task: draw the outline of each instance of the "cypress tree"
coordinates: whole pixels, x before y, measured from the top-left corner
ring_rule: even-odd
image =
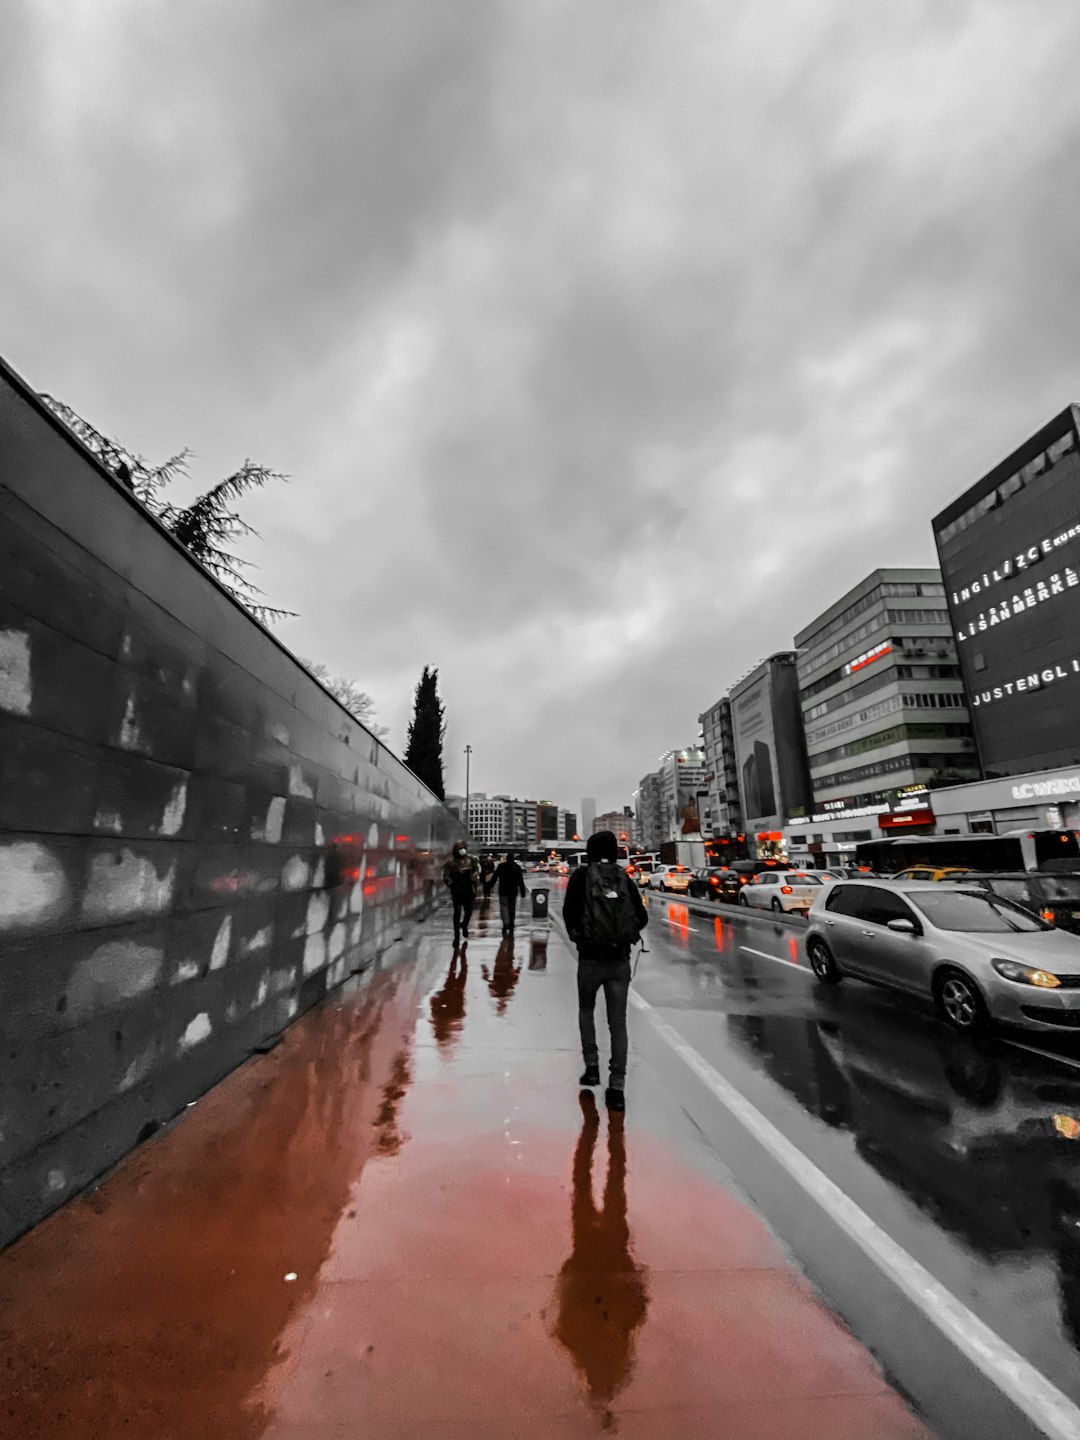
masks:
[[[446,728],[444,708],[440,701],[437,690],[438,670],[425,665],[415,692],[414,714],[408,729],[405,763],[441,800],[445,800],[442,751]]]

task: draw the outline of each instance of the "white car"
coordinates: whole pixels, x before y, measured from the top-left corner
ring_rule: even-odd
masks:
[[[743,906],[769,909],[774,912],[785,912],[796,911],[805,914],[822,889],[822,880],[815,874],[807,871],[783,870],[770,870],[757,874],[751,883],[744,886],[740,893],[738,903]]]
[[[685,894],[688,890],[692,873],[688,866],[676,865],[667,866],[661,865],[649,875],[647,882],[647,888],[663,891],[673,891]]]

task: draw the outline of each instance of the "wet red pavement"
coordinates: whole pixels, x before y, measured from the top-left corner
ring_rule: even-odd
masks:
[[[573,961],[555,932],[545,950],[523,930],[512,949],[480,930],[464,959],[453,956],[444,917],[422,928],[418,955],[366,979],[301,1020],[272,1054],[253,1059],[130,1159],[95,1195],[71,1203],[0,1257],[1,1434],[62,1440],[255,1440],[585,1437],[603,1433],[688,1440],[929,1440],[865,1351],[816,1298],[761,1222],[725,1185],[722,1166],[668,1094],[661,1077],[632,1055],[626,1121],[578,1095]]]

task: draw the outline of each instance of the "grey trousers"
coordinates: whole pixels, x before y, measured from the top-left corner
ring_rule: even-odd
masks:
[[[515,928],[516,910],[518,898],[517,892],[507,893],[500,892],[499,897],[501,923],[503,928],[511,931]]]
[[[610,1088],[624,1089],[628,1052],[627,1013],[628,995],[631,979],[630,958],[600,959],[579,956],[578,971],[579,1025],[585,1066],[599,1066],[599,1056],[595,1025],[595,1008],[597,993],[602,988],[604,992],[611,1041]]]

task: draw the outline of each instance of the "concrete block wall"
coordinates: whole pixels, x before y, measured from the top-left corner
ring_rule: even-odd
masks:
[[[103,1171],[391,941],[404,918],[429,904],[436,892],[437,865],[462,828],[446,808],[205,573],[60,424],[12,372],[0,364],[0,1245],[5,1244]]]

